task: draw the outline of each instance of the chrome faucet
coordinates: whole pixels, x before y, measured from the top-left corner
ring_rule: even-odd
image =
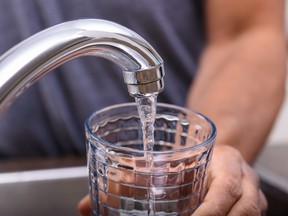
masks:
[[[124,81],[127,85],[129,93],[135,97],[143,97],[161,92],[164,86],[163,80],[164,72],[162,59],[157,53],[144,39],[134,32],[122,26],[109,21],[94,19],[84,19],[64,23],[57,25],[40,32],[25,40],[9,50],[0,57],[0,113],[7,109],[12,102],[27,88],[32,85],[35,81],[55,68],[70,60],[80,56],[93,55],[101,57],[110,60],[120,66],[123,72]]]

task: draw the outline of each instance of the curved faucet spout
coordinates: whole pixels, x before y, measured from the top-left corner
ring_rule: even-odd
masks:
[[[161,92],[164,86],[163,81],[164,72],[162,59],[157,53],[144,39],[134,32],[122,26],[109,21],[93,19],[84,19],[63,23],[52,27],[40,32],[17,45],[0,57],[0,112],[4,111],[23,91],[41,77],[57,67],[70,60],[80,56],[93,55],[108,59],[120,66],[123,72],[124,80],[127,85],[129,93],[135,97],[142,97]]]

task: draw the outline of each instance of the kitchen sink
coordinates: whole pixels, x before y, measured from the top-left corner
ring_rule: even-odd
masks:
[[[87,170],[86,166],[81,166],[77,167],[58,168],[33,170],[14,172],[5,172],[0,173],[0,215],[7,216],[58,216],[70,216],[79,215],[76,209],[78,201],[88,193],[88,189]]]

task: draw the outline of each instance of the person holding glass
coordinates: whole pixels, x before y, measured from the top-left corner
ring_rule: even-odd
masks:
[[[66,0],[56,1],[34,0],[26,1],[0,1],[0,27],[1,31],[0,50],[3,53],[17,43],[40,30],[65,21],[82,18],[98,18],[111,20],[128,27],[143,36],[157,51],[165,62],[166,73],[165,80],[166,88],[159,96],[159,101],[188,107],[203,113],[215,122],[218,132],[216,143],[211,164],[211,177],[210,188],[203,202],[193,215],[261,215],[267,208],[267,202],[259,186],[259,178],[251,167],[267,137],[283,100],[285,86],[286,64],[286,53],[284,19],[284,1],[262,0],[249,1],[209,0],[205,1],[193,0],[174,1],[170,0],[148,1],[114,0]],[[82,124],[87,115],[98,109],[109,105],[134,100],[128,94],[122,82],[121,74],[112,64],[90,57],[70,62],[57,69],[58,73],[51,73],[39,81],[20,97],[0,119],[0,154],[2,158],[20,157],[76,155],[85,154],[85,149]],[[89,215],[89,199],[85,198],[78,206],[83,215]]]

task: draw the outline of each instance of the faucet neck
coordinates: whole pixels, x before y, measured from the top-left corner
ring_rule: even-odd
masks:
[[[124,27],[109,21],[93,19],[86,19],[68,22],[57,25],[40,32],[17,45],[0,57],[0,112],[6,109],[23,91],[37,80],[55,68],[70,60],[80,56],[93,55],[107,59],[119,65],[123,72],[124,80],[127,85],[129,93],[135,97],[140,97],[161,92],[164,86],[163,81],[164,72],[163,67],[163,61],[157,53],[144,39],[134,32]]]

